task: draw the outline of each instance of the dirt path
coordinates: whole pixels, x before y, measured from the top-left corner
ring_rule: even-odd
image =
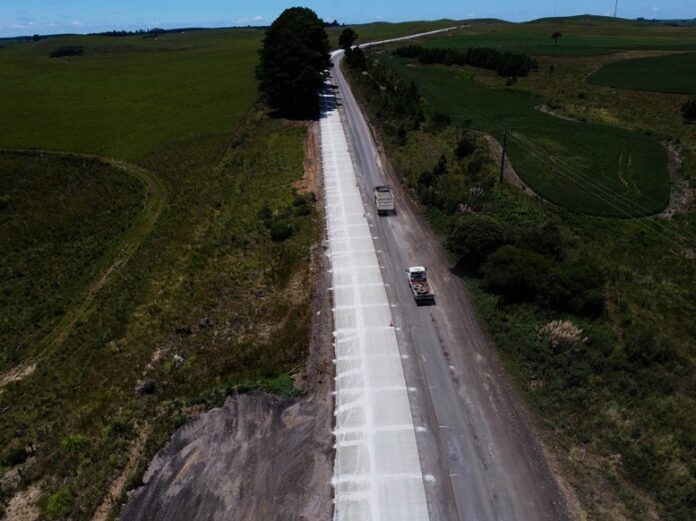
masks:
[[[41,343],[44,347],[37,353],[0,376],[0,391],[9,383],[20,380],[33,372],[37,364],[44,355],[60,347],[72,330],[75,324],[87,314],[99,290],[108,282],[112,275],[126,264],[152,229],[164,206],[166,199],[166,191],[163,183],[157,176],[138,166],[115,159],[95,155],[30,149],[0,149],[0,153],[5,152],[47,154],[68,157],[72,156],[100,161],[139,179],[146,189],[143,210],[138,218],[122,238],[120,246],[112,262],[100,273],[92,281],[86,288],[80,301],[66,313],[55,328]]]
[[[333,359],[331,306],[325,244],[323,240],[312,249],[310,268],[312,283],[312,318],[310,347],[303,374],[298,378],[307,394],[294,400],[285,400],[260,392],[229,397],[223,406],[204,413],[178,430],[150,464],[143,480],[145,484],[132,493],[120,517],[122,521],[262,520],[331,521],[333,509],[331,480],[333,464]],[[305,178],[295,186],[302,191],[313,191],[318,197],[317,208],[323,212],[316,133],[312,123],[310,127],[305,148]],[[318,218],[324,238],[324,215]]]
[[[679,176],[679,170],[681,165],[681,161],[678,148],[672,143],[665,143],[664,145],[667,152],[668,160],[668,166],[671,182],[670,200],[668,206],[658,216],[662,218],[670,219],[676,214],[686,211],[696,199],[696,190],[690,187],[689,182]]]
[[[519,176],[513,166],[509,156],[506,153],[504,172],[503,171],[504,179],[527,195],[535,197],[540,197],[537,193],[532,190]],[[492,136],[489,134],[482,134],[488,145],[490,153],[498,168],[499,168],[502,155],[502,147],[498,141]]]

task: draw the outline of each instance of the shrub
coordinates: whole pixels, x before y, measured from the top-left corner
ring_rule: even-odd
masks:
[[[276,222],[271,226],[270,230],[271,240],[275,242],[283,242],[287,240],[293,236],[295,232],[294,228],[291,223],[285,222]]]
[[[506,243],[508,239],[506,230],[497,220],[483,216],[465,216],[457,223],[447,239],[447,246],[458,258],[461,265],[477,269],[486,260],[489,255]]]
[[[692,99],[694,100],[690,100],[683,104],[681,111],[683,118],[685,122],[690,123],[696,121],[696,99]]]
[[[2,461],[2,466],[13,467],[19,465],[25,462],[28,458],[28,454],[26,450],[22,447],[15,447],[10,448],[3,456]]]
[[[74,453],[72,454],[83,452],[87,449],[89,445],[89,441],[85,436],[80,434],[74,435],[68,435],[61,439],[60,444],[61,449],[69,453]]]
[[[458,141],[454,151],[455,157],[460,160],[461,160],[471,155],[476,149],[476,145],[475,141],[467,136],[462,136]]]
[[[84,48],[81,46],[64,46],[50,52],[49,57],[52,58],[74,56],[82,56],[84,53]]]
[[[5,194],[1,196],[0,197],[0,210],[4,210],[8,208],[11,200],[11,198],[9,194]]]
[[[490,291],[499,295],[504,303],[522,302],[534,300],[539,290],[552,266],[546,258],[532,251],[509,245],[501,247],[487,259],[481,268],[486,287]]]
[[[72,489],[68,486],[63,486],[51,495],[48,498],[46,508],[47,513],[56,516],[60,516],[68,513],[71,509],[73,498],[73,494]]]
[[[566,320],[554,320],[539,328],[539,334],[546,339],[554,350],[564,350],[586,342],[588,338],[583,336],[583,330],[570,321]]]
[[[601,271],[597,267],[584,263],[563,263],[556,266],[547,278],[545,283],[541,289],[540,299],[544,305],[556,310],[568,312],[581,316],[599,316],[604,310],[604,298],[602,292],[604,281]]]

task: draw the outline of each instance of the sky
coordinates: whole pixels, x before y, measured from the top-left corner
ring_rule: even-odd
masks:
[[[98,32],[108,30],[190,27],[221,27],[255,25],[269,25],[287,6],[300,5],[312,8],[319,16],[328,21],[335,20],[348,24],[383,21],[429,20],[443,18],[459,19],[493,17],[514,21],[524,21],[546,16],[584,14],[613,15],[615,0],[357,0],[308,0],[295,2],[286,0],[256,0],[252,1],[226,0],[0,0],[0,37],[41,34]],[[619,16],[669,19],[696,18],[696,0],[619,0]]]

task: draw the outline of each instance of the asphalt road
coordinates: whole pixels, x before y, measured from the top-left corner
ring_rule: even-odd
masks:
[[[417,441],[426,487],[427,502],[431,520],[490,521],[495,520],[556,521],[570,519],[566,501],[530,428],[526,414],[501,370],[493,349],[479,325],[463,282],[450,272],[450,265],[436,237],[397,181],[386,171],[371,132],[340,68],[343,52],[333,53],[332,81],[337,87],[336,92],[369,223],[372,231],[395,323],[407,385],[411,387],[410,400],[414,423],[419,431]],[[416,265],[427,265],[437,303],[432,306],[416,306],[408,287],[404,269]],[[372,186],[390,183],[395,189],[397,215],[377,217],[372,198]]]

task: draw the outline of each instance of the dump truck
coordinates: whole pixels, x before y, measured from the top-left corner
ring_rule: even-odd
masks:
[[[429,284],[427,277],[427,271],[426,267],[416,266],[407,268],[406,270],[409,286],[417,304],[432,302],[435,300],[435,296]]]
[[[386,215],[395,212],[393,191],[389,185],[374,186],[375,205],[378,215]]]

